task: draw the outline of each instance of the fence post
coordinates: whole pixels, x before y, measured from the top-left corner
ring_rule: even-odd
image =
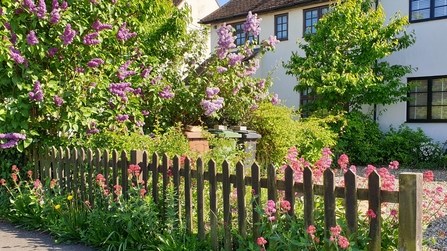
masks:
[[[411,251],[422,250],[422,193],[423,189],[422,182],[422,173],[409,173],[405,172],[400,174],[399,175],[399,208],[401,209],[399,213],[399,226],[398,249],[400,251]]]

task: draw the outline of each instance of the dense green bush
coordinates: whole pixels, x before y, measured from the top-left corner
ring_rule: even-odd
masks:
[[[333,150],[334,154],[338,156],[342,154],[346,154],[350,157],[350,162],[357,165],[364,165],[374,163],[383,163],[383,159],[381,155],[381,148],[380,144],[383,137],[383,133],[380,129],[379,126],[371,117],[360,112],[352,112],[347,114],[346,114],[336,123],[332,125],[333,130],[340,133],[337,142],[337,143]]]
[[[269,103],[261,105],[254,113],[249,123],[249,128],[254,130],[261,134],[262,138],[258,141],[257,150],[257,159],[260,164],[264,164],[273,163],[277,165],[283,164],[284,158],[290,148],[294,146],[298,149],[299,155],[310,161],[315,161],[321,157],[321,152],[324,147],[331,147],[335,145],[335,140],[337,135],[330,130],[327,124],[334,117],[329,117],[324,119],[318,118],[313,118],[297,120],[297,116],[294,115],[293,109],[283,106],[275,106]]]

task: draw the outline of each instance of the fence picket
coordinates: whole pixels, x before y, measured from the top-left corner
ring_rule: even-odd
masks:
[[[232,224],[232,216],[230,200],[231,193],[230,170],[229,164],[226,160],[223,162],[222,169],[223,176],[222,187],[223,204],[224,226],[224,247],[226,251],[232,250],[232,236],[231,232]]]
[[[260,167],[255,163],[257,162],[253,163],[251,168],[252,172],[252,177],[251,181],[252,189],[252,195],[254,198],[252,206],[253,208],[253,236],[255,242],[259,236],[260,237],[262,236],[261,235],[258,223],[262,222],[261,221],[260,215],[257,211],[257,207],[260,206],[261,200],[261,180]]]
[[[345,186],[345,202],[344,200],[346,218],[347,226],[347,232],[348,236],[354,235],[354,240],[357,241],[358,223],[358,211],[357,186],[356,175],[350,169],[344,174]]]
[[[175,201],[174,201],[178,219],[180,220],[182,219],[180,197],[180,160],[178,155],[175,155],[173,161],[172,174],[174,186],[174,193]]]
[[[370,231],[369,236],[371,239],[369,243],[369,250],[372,251],[381,250],[381,201],[380,197],[381,191],[381,186],[380,177],[376,171],[373,171],[368,178],[369,202],[369,209],[375,213],[376,217],[370,217]]]
[[[286,186],[285,193],[285,200],[289,201],[291,207],[289,211],[288,212],[289,215],[292,216],[294,215],[295,196],[294,185],[294,173],[293,169],[289,166],[288,165],[285,171],[285,188]]]
[[[117,184],[118,180],[118,167],[119,169],[118,162],[118,152],[115,150],[113,150],[112,153],[112,163],[111,161],[112,173],[111,185],[110,189],[113,189],[114,189]],[[114,195],[114,199],[118,198],[117,197],[115,192]],[[110,190],[112,191],[114,190]]]
[[[91,148],[87,149],[87,154],[88,168],[88,172],[86,180],[87,181],[88,195],[88,200],[91,206],[95,205],[94,204],[93,195],[94,179],[95,180],[93,173],[93,152]]]
[[[330,228],[336,226],[336,222],[335,209],[336,209],[335,202],[335,175],[333,171],[329,168],[323,172],[324,195],[324,199],[325,231],[325,237],[328,238],[330,237]]]
[[[236,175],[237,179],[236,183],[237,193],[238,218],[238,227],[239,235],[243,238],[245,238],[247,234],[246,232],[247,228],[246,215],[246,204],[245,197],[246,193],[245,178],[245,170],[243,164],[239,161],[236,166]]]
[[[197,172],[197,208],[198,230],[198,236],[200,240],[204,240],[205,238],[205,231],[204,224],[205,226],[204,211],[204,204],[205,206],[204,197],[204,164],[202,158],[199,157],[196,162]]]
[[[278,201],[277,200],[277,181],[276,168],[272,165],[274,164],[270,164],[268,167],[267,174],[267,178],[268,196],[268,200]]]
[[[159,157],[157,153],[154,153],[152,157],[151,169],[152,173],[152,195],[154,203],[157,204],[159,203],[158,190],[159,171],[158,167],[159,163]]]
[[[216,167],[216,163],[212,160],[210,160],[208,164],[209,181],[210,211],[210,223],[211,241],[212,249],[213,251],[217,251],[219,249],[218,242],[217,213],[218,215],[217,208],[217,188]]]
[[[165,153],[162,158],[163,159],[162,162],[162,194],[163,197],[162,202],[162,221],[165,222],[167,216],[167,212],[166,210],[167,206],[166,204],[167,194],[168,178],[169,160],[170,162],[168,155]]]
[[[148,154],[147,151],[143,151],[142,158],[141,169],[142,167],[142,179],[144,183],[143,185],[145,190],[146,190],[146,195],[150,194],[149,193],[147,184],[148,182],[149,172],[148,168],[149,168]]]
[[[59,184],[60,189],[64,190],[65,188],[65,181],[64,176],[65,178],[64,168],[65,164],[64,163],[64,151],[62,147],[59,147],[56,161],[58,162],[58,175],[57,180]]]
[[[308,167],[306,167],[303,172],[303,183],[304,205],[304,218],[306,230],[310,225],[314,225],[314,194],[313,175],[312,170]]]

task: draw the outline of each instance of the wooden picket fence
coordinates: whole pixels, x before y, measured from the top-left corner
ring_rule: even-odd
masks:
[[[108,186],[121,185],[125,196],[128,186],[127,170],[130,164],[138,164],[141,168],[141,177],[145,182],[146,189],[155,203],[164,203],[159,197],[159,191],[165,197],[171,171],[175,191],[178,197],[182,185],[184,190],[184,197],[177,200],[183,202],[184,208],[177,204],[179,216],[185,213],[187,231],[191,232],[196,228],[199,239],[204,239],[206,234],[205,213],[205,205],[209,205],[209,228],[213,250],[231,250],[233,246],[231,230],[232,211],[230,197],[234,186],[237,190],[237,210],[238,234],[243,237],[247,237],[247,204],[245,196],[247,187],[258,194],[253,204],[252,223],[260,222],[261,218],[255,209],[255,205],[262,205],[260,200],[262,188],[267,190],[269,200],[278,201],[278,191],[284,191],[285,199],[291,203],[289,214],[293,215],[297,192],[304,196],[304,216],[305,226],[314,225],[314,196],[324,196],[325,237],[328,237],[330,227],[336,226],[336,198],[344,198],[348,236],[358,231],[358,201],[367,200],[370,208],[376,213],[377,217],[370,220],[369,231],[369,250],[381,250],[381,202],[399,203],[401,209],[399,213],[399,242],[398,250],[422,250],[422,174],[410,173],[400,173],[399,178],[399,191],[389,191],[381,190],[380,176],[375,171],[368,176],[368,189],[358,188],[356,176],[353,172],[349,171],[344,174],[344,187],[336,187],[334,171],[327,169],[323,174],[323,185],[313,184],[313,172],[306,167],[303,176],[303,183],[295,183],[293,179],[293,170],[289,166],[285,171],[285,180],[277,179],[277,171],[273,165],[268,166],[266,179],[261,177],[259,167],[256,163],[251,166],[251,176],[246,176],[246,169],[241,162],[236,165],[236,174],[231,174],[229,163],[225,161],[222,165],[222,173],[217,173],[217,164],[212,160],[207,163],[207,172],[201,158],[197,159],[194,171],[188,158],[181,167],[180,157],[175,156],[172,161],[164,154],[161,161],[155,152],[151,157],[146,151],[131,151],[129,156],[127,152],[107,151],[70,148],[54,148],[34,149],[29,151],[29,158],[35,165],[35,176],[44,179],[48,177],[58,180],[61,188],[72,193],[77,193],[85,200],[93,201],[93,190],[96,174],[100,173],[107,177],[112,177],[108,182]],[[218,237],[219,222],[227,224],[222,241]],[[260,236],[259,227],[255,223],[251,227],[255,238]],[[193,201],[192,180],[196,182],[197,201]],[[224,219],[218,219],[218,207],[223,208]],[[209,194],[204,194],[205,181],[208,181]],[[193,222],[198,225],[193,229]],[[218,192],[219,186],[223,190]],[[223,247],[218,246],[223,242]]]

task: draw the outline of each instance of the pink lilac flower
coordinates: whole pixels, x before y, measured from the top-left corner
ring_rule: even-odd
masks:
[[[108,29],[112,29],[112,25],[108,24],[103,24],[98,20],[97,20],[92,24],[92,28],[96,30],[98,32],[102,30]]]
[[[121,97],[122,101],[125,102],[128,100],[127,97],[127,92],[132,92],[136,91],[132,88],[131,87],[131,83],[127,82],[122,82],[124,83],[111,83],[109,86],[109,91],[114,94],[120,97]]]
[[[205,110],[204,114],[207,116],[209,116],[211,115],[218,110],[222,109],[223,107],[224,98],[222,97],[217,97],[219,98],[209,101],[211,100],[202,100],[200,104]]]
[[[11,46],[10,49],[10,57],[18,64],[23,64],[25,62],[25,58],[21,55],[20,51]]]
[[[159,96],[162,98],[166,99],[170,99],[170,98],[174,97],[174,93],[171,92],[171,87],[169,86],[167,86],[163,88],[163,91],[159,92]]]
[[[30,101],[36,101],[38,102],[43,100],[44,99],[43,90],[41,88],[40,83],[39,81],[35,81],[33,92],[29,92],[29,95]]]
[[[117,3],[117,0],[111,0],[112,3],[115,4]]]
[[[54,101],[55,105],[59,107],[63,105],[64,101],[62,98],[57,95],[54,95]]]
[[[266,244],[267,244],[267,240],[264,239],[266,238],[260,237],[258,238],[257,239],[257,245],[262,246]]]
[[[50,23],[55,24],[59,23],[60,21],[60,14],[58,9],[53,9],[50,13]]]
[[[125,41],[137,35],[137,33],[135,32],[129,33],[129,31],[126,27],[126,22],[124,22],[121,27],[120,27],[116,36],[117,39]]]
[[[268,39],[269,40],[264,40],[262,44],[267,47],[274,47],[276,44],[280,43],[280,39],[279,41],[276,36],[270,35]]]
[[[257,58],[250,61],[252,64],[246,67],[245,71],[242,75],[241,77],[245,76],[249,76],[254,75],[259,68],[260,67],[259,60]]]
[[[29,34],[26,37],[27,43],[32,46],[39,43],[39,42],[35,33],[34,30],[31,30]]]
[[[231,66],[233,66],[239,63],[241,63],[244,58],[244,55],[240,53],[236,54],[237,53],[231,53],[229,54],[228,55],[229,60],[228,64]]]
[[[256,104],[255,104],[251,106],[250,109],[251,110],[253,111],[254,110],[258,109],[260,107]]]
[[[140,76],[144,79],[147,78],[152,70],[152,67],[150,66],[146,68],[142,71]]]
[[[63,1],[60,7],[62,10],[66,10],[68,6],[68,4],[65,0],[64,3]]]
[[[95,67],[99,67],[97,66],[104,64],[104,61],[100,58],[94,58],[90,60],[87,64],[87,66],[91,68]]]
[[[139,127],[142,127],[146,124],[142,121],[139,120],[134,123]]]
[[[99,40],[94,38],[97,38],[99,36],[98,32],[93,32],[95,33],[92,33],[85,35],[83,39],[83,43],[86,45],[94,45],[99,44],[102,42]]]
[[[243,25],[244,34],[245,33],[251,33],[256,36],[257,36],[260,34],[261,28],[259,27],[260,23],[263,20],[260,18],[258,19],[256,14],[253,15],[251,11],[250,11],[247,16],[246,20]]]
[[[206,91],[207,98],[211,99],[216,95],[219,93],[220,89],[217,87],[207,87],[205,93]]]
[[[36,6],[33,0],[24,0],[23,4],[21,5],[24,7],[29,9],[31,13],[32,12],[36,12],[37,10]]]
[[[372,166],[373,165],[368,165],[365,169],[365,177],[369,177],[370,174],[376,170],[376,167]]]
[[[69,24],[67,24],[64,31],[63,35],[62,35],[59,37],[63,40],[63,44],[66,45],[68,45],[72,43],[75,35],[76,35],[76,31],[71,29],[71,25]]]
[[[224,59],[226,56],[229,50],[236,47],[234,43],[237,37],[233,35],[232,31],[232,27],[231,25],[227,25],[224,23],[217,31],[217,33],[219,37],[218,43],[217,54],[219,59]]]
[[[388,167],[390,169],[398,169],[399,163],[398,161],[394,161],[390,162],[390,163]]]
[[[149,115],[150,113],[150,112],[146,110],[142,110],[141,113],[145,116]]]
[[[59,4],[58,0],[52,0],[52,10],[58,9],[59,8]]]
[[[260,89],[264,89],[266,80],[265,79],[261,79],[258,83],[258,88]]]
[[[58,51],[58,49],[53,47],[49,49],[47,55],[47,57],[51,57],[55,55]]]
[[[119,122],[123,122],[129,119],[129,116],[125,114],[124,115],[120,114],[119,113],[116,117],[116,120]]]
[[[75,72],[80,73],[84,73],[85,71],[85,69],[81,67],[76,66],[75,68]]]
[[[159,75],[160,76],[158,76],[151,80],[151,84],[154,85],[158,82],[158,81],[163,79],[163,77]]]
[[[278,98],[278,94],[276,94],[272,97],[271,102],[274,106],[275,105],[281,102],[282,101]]]
[[[37,8],[37,15],[40,19],[44,19],[45,18],[45,14],[47,13],[46,5],[44,0],[39,0],[39,6]]]
[[[95,0],[90,0],[91,3],[95,5],[97,5],[99,3]]]
[[[120,67],[117,72],[117,77],[121,80],[123,80],[128,77],[131,76],[135,75],[137,73],[134,71],[127,71],[127,69],[131,63],[133,61],[129,60],[127,62],[121,66]]]
[[[9,23],[7,22],[5,22],[3,23],[5,28],[10,31],[12,31],[12,29]]]
[[[227,71],[228,69],[224,67],[218,66],[216,70],[219,74],[220,74]]]

